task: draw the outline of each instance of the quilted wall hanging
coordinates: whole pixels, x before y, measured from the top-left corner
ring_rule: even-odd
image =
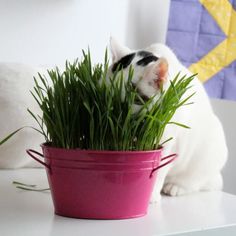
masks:
[[[167,37],[167,43],[177,56],[192,72],[197,73],[199,78],[204,84],[209,96],[215,98],[219,98],[232,100],[236,100],[236,0],[171,0],[170,12]]]

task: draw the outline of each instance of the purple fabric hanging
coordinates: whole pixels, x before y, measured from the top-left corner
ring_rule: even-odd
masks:
[[[223,41],[231,37],[231,42],[236,42],[236,35],[230,32],[231,28],[229,28],[229,34],[225,34],[214,17],[204,3],[214,4],[213,0],[171,0],[167,37],[166,43],[175,53],[182,63],[188,67],[199,62],[202,58],[206,56]],[[204,80],[204,85],[207,92],[210,97],[223,99],[236,100],[236,51],[231,51],[235,59],[231,61],[212,76]],[[231,17],[230,22],[230,25],[236,25],[236,18],[230,16],[234,14],[236,15],[236,0],[223,0],[221,7],[225,7],[225,4],[232,9],[227,13],[227,17]],[[217,66],[213,60],[206,66]],[[226,47],[224,55],[227,55],[227,50],[232,50],[227,48]],[[215,10],[219,9],[219,3]]]

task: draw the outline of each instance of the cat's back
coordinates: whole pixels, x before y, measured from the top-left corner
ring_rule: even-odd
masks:
[[[28,65],[17,63],[8,63],[0,62],[0,84],[3,86],[4,83],[14,82],[18,84],[22,83],[22,85],[26,83],[26,84],[33,81],[33,78],[35,75],[36,77],[38,72],[42,72],[42,69],[38,67],[35,67]]]
[[[33,89],[34,81],[34,77],[36,77],[38,73],[38,72],[42,73],[44,69],[37,67],[35,67],[28,65],[17,63],[5,63],[1,62],[0,65],[0,102],[4,102],[3,101],[7,102],[15,100],[21,101],[26,99],[24,98],[29,96],[29,90]]]
[[[171,64],[173,66],[179,66],[179,62],[180,63],[175,54],[167,45],[160,43],[156,43],[151,45],[146,49],[146,50],[151,52],[157,56],[158,57],[163,57],[167,59],[170,65]]]

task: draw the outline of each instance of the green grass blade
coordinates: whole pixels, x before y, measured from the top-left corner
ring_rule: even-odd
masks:
[[[6,137],[1,140],[0,141],[0,146],[6,142],[17,133],[23,129],[26,128],[24,127],[26,126],[22,127],[16,130],[11,133]]]

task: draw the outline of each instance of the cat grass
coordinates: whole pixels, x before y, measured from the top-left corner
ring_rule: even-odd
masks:
[[[34,79],[35,85],[31,93],[38,104],[43,113],[42,116],[35,114],[29,109],[28,110],[39,125],[39,131],[44,135],[46,142],[55,147],[70,149],[78,148],[89,150],[120,150],[124,151],[153,150],[160,148],[164,143],[160,142],[167,125],[178,125],[188,129],[186,125],[176,123],[171,120],[177,109],[191,103],[189,101],[193,94],[184,99],[181,98],[190,87],[190,83],[194,79],[195,75],[188,77],[184,76],[180,78],[180,73],[173,79],[169,88],[165,91],[162,90],[158,98],[152,97],[147,101],[143,101],[136,90],[132,85],[133,71],[131,67],[129,71],[128,78],[124,78],[123,72],[116,72],[109,76],[109,63],[105,52],[104,64],[92,65],[90,52],[83,51],[83,58],[81,61],[77,60],[73,63],[66,62],[65,71],[61,71],[57,68],[49,71],[47,76],[39,74],[38,79]],[[140,109],[135,112],[134,107],[134,103],[141,104]],[[170,136],[165,142],[173,139]]]

